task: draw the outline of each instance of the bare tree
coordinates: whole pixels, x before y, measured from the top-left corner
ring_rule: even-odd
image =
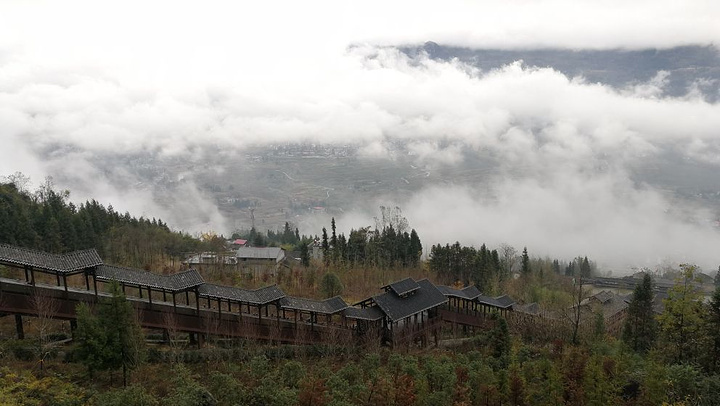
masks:
[[[583,288],[583,280],[582,276],[579,276],[573,280],[573,305],[571,314],[572,330],[572,344],[578,344],[578,331],[581,323],[582,313],[582,309],[581,304],[587,292]]]
[[[57,315],[60,308],[60,301],[53,297],[43,293],[43,292],[36,288],[32,292],[30,303],[37,317],[38,341],[38,345],[37,349],[39,357],[40,369],[43,370],[45,358],[50,354],[49,348],[50,336],[50,332],[52,325],[52,321]]]
[[[380,218],[374,217],[376,225],[376,230],[381,231],[387,227],[391,227],[399,234],[401,234],[407,230],[409,226],[408,220],[403,216],[400,208],[396,206],[392,208],[380,206],[381,215]]]
[[[179,344],[176,338],[178,330],[178,323],[176,315],[174,312],[167,312],[163,314],[164,334],[167,341],[167,345],[169,346],[171,355],[171,362],[176,364],[179,350]]]
[[[517,259],[517,252],[515,248],[503,242],[500,246],[499,250],[501,257],[502,273],[501,271],[502,277],[500,278],[504,279],[508,278],[512,271]]]

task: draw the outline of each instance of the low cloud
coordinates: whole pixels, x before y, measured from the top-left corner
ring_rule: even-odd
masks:
[[[478,159],[492,163],[487,175],[476,183],[444,175],[409,196],[370,196],[367,201],[393,200],[400,205],[426,241],[527,245],[534,253],[568,257],[584,253],[610,265],[651,263],[667,256],[712,264],[718,231],[707,224],[719,214],[680,203],[674,197],[634,178],[631,169],[646,162],[658,162],[667,152],[712,167],[720,165],[720,104],[707,102],[692,89],[683,97],[663,97],[668,73],[660,72],[651,80],[620,89],[566,76],[552,68],[528,66],[520,61],[486,72],[453,60],[443,63],[421,54],[412,58],[390,45],[419,44],[427,40],[458,46],[509,48],[536,47],[622,49],[720,43],[713,16],[719,11],[716,2],[694,2],[692,7],[674,2],[586,2],[549,1],[509,3],[497,1],[470,5],[466,2],[434,3],[382,3],[384,13],[377,13],[372,2],[356,10],[335,2],[322,3],[325,11],[338,13],[334,20],[308,16],[305,4],[283,4],[286,13],[275,13],[276,4],[231,10],[216,2],[197,10],[172,4],[148,6],[147,13],[135,13],[138,3],[108,9],[89,2],[70,2],[96,16],[91,22],[69,15],[70,6],[51,3],[43,14],[18,1],[3,5],[6,24],[0,24],[0,159],[0,175],[22,170],[36,181],[52,174],[60,186],[71,188],[75,199],[95,198],[137,215],[160,217],[176,227],[194,231],[210,228],[227,233],[232,227],[193,178],[193,167],[214,153],[230,160],[248,148],[302,142],[353,146],[361,159],[402,161],[450,174],[455,167],[470,172]],[[153,168],[181,163],[188,175],[182,180],[165,178]],[[361,225],[367,206],[350,212],[347,223]],[[160,31],[156,22],[170,11],[173,16]],[[408,9],[427,18],[407,19]]]

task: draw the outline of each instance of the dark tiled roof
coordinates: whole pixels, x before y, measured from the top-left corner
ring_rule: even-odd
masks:
[[[250,290],[234,287],[225,286],[210,284],[204,284],[199,287],[199,292],[201,295],[215,298],[228,299],[258,305],[263,305],[285,297],[285,294],[278,287],[274,285],[255,290]]]
[[[478,303],[502,309],[506,309],[512,307],[515,302],[513,299],[506,295],[500,296],[496,298],[489,297],[489,296],[479,295],[475,299]]]
[[[474,285],[463,288],[465,289],[459,290],[448,286],[440,285],[435,286],[446,296],[451,297],[455,297],[472,300],[482,295],[480,292]]]
[[[28,266],[40,270],[67,273],[97,266],[103,263],[95,249],[91,249],[71,252],[66,254],[55,254],[8,245],[4,244],[0,244],[0,263],[4,263],[19,266]]]
[[[615,295],[610,291],[606,291],[604,290],[590,297],[591,298],[593,298],[601,303],[604,303],[614,298]]]
[[[196,270],[189,270],[181,273],[165,276],[142,270],[108,265],[102,265],[97,269],[96,274],[97,279],[106,281],[110,281],[114,280],[126,284],[138,285],[155,289],[163,289],[171,291],[182,291],[197,286],[201,285],[205,282]]]
[[[258,299],[258,303],[263,304],[267,303],[284,298],[286,295],[280,288],[275,285],[272,285],[267,287],[258,289],[254,291]]]
[[[504,308],[506,308],[513,307],[511,306],[517,302],[507,295],[503,295],[495,298],[494,299],[499,306],[499,307]]]
[[[322,301],[293,297],[285,297],[280,301],[281,307],[287,309],[305,311],[326,314],[335,314],[348,308],[348,306],[344,300],[338,296]]]
[[[427,278],[417,282],[419,288],[412,294],[406,297],[401,297],[392,291],[373,297],[375,302],[391,321],[396,321],[444,304],[447,300],[444,294],[434,285]]]
[[[383,289],[389,288],[399,296],[403,296],[416,290],[420,287],[417,282],[409,277],[404,279],[390,284],[383,287]]]
[[[174,274],[162,277],[167,278],[171,280],[171,284],[175,287],[175,290],[184,290],[198,286],[204,284],[204,280],[197,270],[191,269],[184,272]]]
[[[378,306],[371,306],[373,307],[361,308],[349,307],[343,311],[346,318],[372,321],[376,321],[381,319],[385,316]]]

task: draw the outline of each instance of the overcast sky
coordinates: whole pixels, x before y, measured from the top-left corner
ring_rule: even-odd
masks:
[[[156,152],[164,156],[188,157],[194,149],[209,144],[235,149],[274,142],[305,141],[356,143],[367,158],[392,159],[391,140],[404,139],[417,160],[429,165],[457,166],[468,151],[492,150],[510,171],[527,167],[522,177],[491,179],[496,198],[490,202],[468,185],[432,188],[398,201],[426,243],[461,241],[471,244],[508,242],[541,255],[572,257],[582,253],[614,265],[652,265],[665,260],[694,261],[709,269],[717,268],[718,231],[707,225],[718,214],[696,207],[675,208],[660,191],[630,181],[627,165],[670,146],[688,158],[712,165],[720,165],[720,106],[707,102],[690,88],[683,98],[661,97],[664,75],[619,90],[565,76],[550,68],[528,67],[519,62],[491,72],[482,72],[457,62],[437,62],[421,56],[412,59],[393,48],[399,45],[419,45],[427,41],[474,48],[531,49],[546,47],[577,49],[635,49],[720,44],[720,1],[415,1],[311,2],[283,1],[242,2],[38,1],[27,0],[0,2],[0,175],[21,171],[37,180],[58,172],[75,179],[73,192],[79,199],[96,198],[135,213],[166,218],[194,231],[207,225],[227,232],[224,218],[193,184],[184,186],[182,203],[167,212],[148,191],[125,192],[134,180],[128,174],[126,184],[113,183],[93,159],[104,154]],[[438,204],[456,208],[439,219],[431,214]],[[203,212],[203,224],[184,223],[193,211]],[[360,208],[345,223],[363,222]],[[123,168],[115,168],[113,179],[123,178]],[[478,227],[493,231],[477,235]]]

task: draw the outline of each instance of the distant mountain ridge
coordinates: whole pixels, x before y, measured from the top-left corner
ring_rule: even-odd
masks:
[[[581,76],[591,83],[600,83],[620,88],[649,81],[662,71],[669,72],[662,96],[679,97],[686,95],[691,89],[696,88],[708,102],[714,103],[720,100],[720,50],[713,46],[685,46],[666,49],[624,50],[600,50],[532,49],[522,50],[476,49],[446,46],[428,40],[423,46],[399,48],[407,55],[413,57],[425,52],[431,59],[448,61],[454,58],[485,71],[496,69],[521,59],[528,66],[551,67],[570,77]]]

